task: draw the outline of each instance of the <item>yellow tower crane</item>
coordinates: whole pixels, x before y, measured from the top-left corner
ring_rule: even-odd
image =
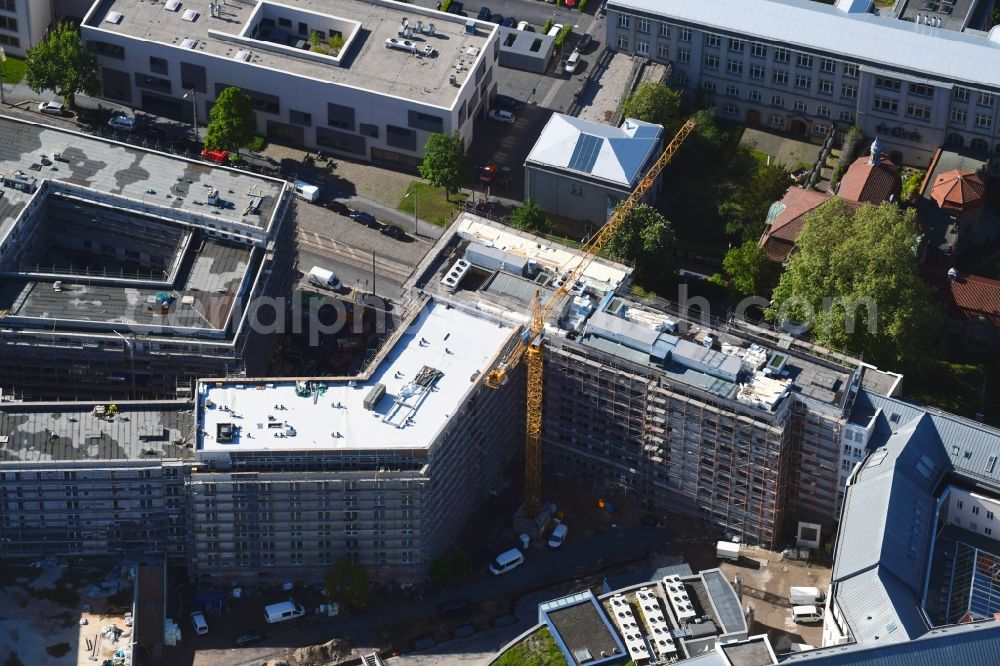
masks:
[[[609,241],[628,215],[652,186],[661,172],[697,124],[690,118],[675,135],[629,196],[581,250],[578,261],[563,282],[543,304],[537,292],[533,300],[530,323],[515,345],[494,370],[487,374],[483,384],[494,390],[506,383],[509,374],[521,361],[523,357],[527,357],[526,453],[524,514],[533,519],[540,511],[541,493],[541,445],[543,370],[543,332],[545,319]]]

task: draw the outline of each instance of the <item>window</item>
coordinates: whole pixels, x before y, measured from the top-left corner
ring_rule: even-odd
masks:
[[[284,27],[291,27],[291,20],[287,18],[279,18],[278,21],[279,26]]]
[[[659,37],[665,39],[669,39],[671,35],[671,29],[669,24],[662,22],[658,23],[658,33]]]
[[[825,123],[819,123],[814,125],[813,129],[813,133],[819,135],[826,136],[832,132],[832,125]]]
[[[735,104],[729,103],[724,106],[724,113],[731,116],[737,116],[739,112],[738,108]]]
[[[974,506],[973,505],[972,510],[973,515],[978,515],[980,511],[980,507],[976,506]]]
[[[576,183],[571,183],[571,195],[582,197],[585,193],[585,190],[582,184]]]
[[[810,55],[799,53],[797,56],[797,66],[803,68],[812,68],[813,64],[813,57]]]
[[[657,42],[657,57],[664,60],[669,59],[670,45],[667,43],[661,42]]]
[[[909,94],[924,97],[933,97],[934,91],[933,87],[925,84],[909,83]]]
[[[777,106],[784,107],[784,100],[782,96],[775,95],[771,97],[771,101],[770,102],[772,106]]]
[[[841,97],[848,99],[856,99],[858,90],[856,85],[844,83],[841,87]]]
[[[993,96],[989,93],[982,92],[978,94],[977,103],[979,106],[983,106],[988,108],[992,108],[994,104],[994,100]]]
[[[719,57],[714,54],[706,54],[704,58],[704,67],[708,69],[717,70],[719,66]]]
[[[992,529],[987,527],[988,528],[984,528],[984,534],[988,536],[992,534]]]
[[[842,111],[839,115],[839,121],[847,123],[853,123],[855,119],[853,112],[847,111]]]
[[[619,28],[627,29],[630,28],[630,16],[621,12],[618,16],[617,24]]]
[[[17,19],[9,17],[0,16],[0,29],[6,30],[10,32],[18,32],[18,26]]]
[[[975,123],[976,127],[980,128],[987,129],[991,128],[992,124],[992,115],[984,113],[975,113]]]
[[[967,120],[967,111],[963,108],[956,107],[951,109],[950,119],[952,123],[957,124],[965,124]]]
[[[617,48],[624,50],[628,50],[629,46],[629,41],[628,37],[623,35],[619,35],[617,39]]]
[[[755,102],[761,102],[762,98],[760,91],[756,90],[751,90],[748,95],[748,100]]]
[[[11,36],[5,35],[0,35],[0,45],[9,46],[19,48],[20,44],[19,38]]]
[[[12,13],[16,13],[16,0],[0,0],[0,10]]]
[[[150,56],[149,60],[151,72],[159,74],[168,74],[168,61],[162,58]]]
[[[816,115],[820,117],[829,118],[831,114],[830,108],[820,104],[817,108]]]
[[[874,82],[875,87],[884,89],[897,91],[900,90],[901,82],[897,79],[880,76],[876,76]]]
[[[828,73],[836,73],[836,61],[828,58],[821,58],[821,71]]]
[[[764,58],[767,56],[767,46],[764,44],[754,42],[751,46],[751,54],[753,57]]]
[[[640,55],[648,55],[649,51],[649,44],[648,40],[637,39],[636,44],[636,52]]]
[[[679,40],[685,42],[691,42],[691,30],[685,27],[681,27],[679,34]]]
[[[795,87],[801,89],[811,89],[811,76],[798,74],[795,77]]]
[[[777,114],[769,114],[768,119],[768,124],[773,127],[781,129],[785,127],[785,119],[783,115]]]
[[[845,63],[843,65],[843,75],[848,78],[858,78],[859,74],[859,67],[857,64]]]
[[[784,70],[774,70],[772,73],[772,83],[780,85],[786,85],[788,81],[788,72]]]
[[[790,60],[790,53],[787,49],[781,48],[776,48],[774,54],[774,58],[775,62],[782,63],[788,63]]]
[[[650,29],[651,23],[649,19],[641,17],[638,17],[636,30],[637,32],[646,34],[650,33]]]
[[[987,511],[986,515],[987,517],[987,519],[992,520],[994,519],[994,513],[991,511]]]
[[[808,107],[806,102],[800,100],[796,100],[793,104],[793,107],[795,111],[807,113],[808,111]]]
[[[953,90],[953,99],[957,101],[964,102],[968,102],[970,94],[970,90],[966,88],[956,86]]]
[[[758,80],[763,80],[764,78],[765,71],[763,66],[755,64],[751,64],[750,69],[750,75],[751,79]]]
[[[745,42],[742,40],[732,39],[728,39],[728,47],[730,52],[739,53],[744,53],[744,46]]]
[[[681,86],[686,86],[689,82],[689,77],[683,72],[679,72],[676,78],[677,84]]]
[[[911,103],[910,102],[907,106],[906,116],[921,120],[930,121],[931,117],[931,108]]]
[[[359,134],[368,137],[377,139],[379,136],[379,126],[377,125],[366,123],[359,123]]]
[[[414,130],[391,125],[386,125],[386,141],[389,146],[412,151],[416,151],[416,133]]]
[[[702,85],[703,89],[714,92],[716,89],[715,83],[712,81],[704,81]]]
[[[957,503],[957,508],[959,509],[963,509],[964,505],[962,500],[958,500]]]
[[[818,87],[820,94],[831,95],[833,94],[834,86],[834,81],[825,79],[820,79]]]
[[[743,63],[741,60],[731,59],[727,59],[727,70],[729,74],[738,75],[742,76],[743,68]]]
[[[720,35],[710,34],[706,34],[706,46],[718,48],[720,46],[721,40]]]
[[[740,92],[738,87],[731,85],[726,85],[726,95],[736,97],[740,97]]]
[[[289,109],[289,123],[306,126],[311,126],[312,123],[311,114],[293,109]]]
[[[678,63],[686,64],[690,64],[690,49],[679,48],[677,58]]]

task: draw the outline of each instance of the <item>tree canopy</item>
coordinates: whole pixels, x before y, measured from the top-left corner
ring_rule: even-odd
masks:
[[[367,605],[369,586],[369,575],[362,566],[346,557],[339,557],[324,575],[324,583],[329,599],[356,608],[362,608]]]
[[[821,344],[863,355],[864,360],[888,369],[918,371],[934,357],[935,341],[944,317],[928,288],[918,275],[916,251],[919,233],[914,209],[902,211],[895,204],[885,203],[878,207],[867,205],[856,211],[839,199],[832,199],[808,215],[796,243],[797,252],[792,255],[775,291],[768,315],[775,323],[786,317],[794,323],[811,323],[810,336]]]
[[[768,268],[768,262],[766,254],[759,246],[757,241],[748,240],[742,244],[729,250],[723,258],[723,269],[727,278],[727,284],[734,290],[743,295],[754,295],[759,293]]]
[[[250,144],[254,137],[257,127],[250,97],[235,87],[228,87],[220,93],[210,113],[210,121],[205,130],[204,143],[206,148],[234,151]]]
[[[30,89],[37,93],[47,90],[51,90],[61,97],[67,106],[74,106],[76,94],[96,95],[100,90],[100,84],[96,57],[82,42],[78,28],[69,22],[60,22],[50,30],[42,41],[27,51],[25,61],[25,78]]]
[[[434,133],[429,136],[424,148],[424,156],[419,168],[420,175],[436,187],[444,187],[446,200],[451,192],[457,190],[461,183],[463,175],[464,146],[459,133],[455,132],[451,134]]]
[[[677,246],[675,233],[671,225],[660,212],[646,204],[639,204],[629,212],[625,219],[605,246],[605,250],[618,260],[635,263],[635,280],[645,287],[655,290],[669,286],[673,281],[677,271]]]
[[[681,94],[663,84],[648,82],[640,85],[625,100],[623,104],[623,116],[662,125],[669,131],[676,125],[679,118],[681,103]]]
[[[509,214],[508,220],[513,227],[537,233],[545,234],[551,232],[551,223],[545,214],[537,204],[532,199],[528,198],[522,205]]]

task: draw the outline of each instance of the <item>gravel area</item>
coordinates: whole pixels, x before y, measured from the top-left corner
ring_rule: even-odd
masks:
[[[620,53],[615,53],[611,58],[605,70],[597,75],[589,84],[581,97],[581,104],[582,108],[578,116],[582,119],[594,122],[606,123],[615,112],[626,92],[633,66],[632,58],[628,54]]]

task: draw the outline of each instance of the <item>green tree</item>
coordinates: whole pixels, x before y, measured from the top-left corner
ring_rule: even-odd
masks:
[[[811,322],[810,334],[818,343],[864,355],[864,359],[881,367],[919,373],[935,356],[937,334],[943,321],[943,313],[934,301],[930,290],[918,275],[916,250],[920,233],[914,209],[902,211],[895,204],[885,203],[878,207],[867,205],[856,211],[839,199],[832,199],[808,215],[796,243],[798,251],[792,255],[775,291],[768,316],[776,322],[786,317],[793,322]]]
[[[789,170],[782,165],[775,163],[759,166],[750,178],[746,180],[736,193],[734,199],[742,212],[742,219],[737,228],[730,230],[730,226],[727,222],[727,233],[739,233],[744,241],[757,240],[763,232],[768,211],[773,203],[783,198],[791,183]]]
[[[545,234],[551,232],[551,222],[537,204],[532,199],[528,198],[521,206],[516,209],[509,215],[508,219],[511,225],[517,228],[537,233]]]
[[[763,282],[768,264],[767,256],[757,241],[749,240],[740,245],[729,250],[723,258],[723,268],[728,279],[728,285],[737,292],[743,295],[756,295]]]
[[[324,574],[324,585],[329,599],[354,608],[363,608],[367,605],[370,581],[368,573],[362,566],[346,557],[340,557],[332,565]]]
[[[26,81],[30,89],[37,93],[46,90],[51,90],[61,97],[66,105],[71,107],[75,105],[75,94],[96,95],[100,90],[100,84],[96,57],[82,42],[78,28],[73,23],[61,22],[50,30],[42,41],[28,50],[25,59]]]
[[[451,192],[457,190],[461,183],[463,174],[464,152],[464,145],[457,131],[451,134],[434,133],[429,136],[424,148],[424,156],[418,170],[421,176],[435,186],[445,188],[445,198],[450,201],[449,196]]]
[[[660,212],[646,204],[639,204],[627,215],[605,247],[606,251],[618,260],[634,263],[636,281],[645,287],[655,290],[670,286],[677,272],[677,247],[676,238],[673,228]]]
[[[854,162],[862,150],[865,139],[865,137],[861,129],[856,126],[852,126],[847,131],[844,138],[838,164],[842,166],[844,171]]]
[[[253,141],[256,130],[256,118],[253,112],[251,98],[236,87],[228,87],[220,93],[210,113],[210,120],[205,131],[204,144],[207,149],[221,149],[235,152],[238,148],[247,146]]]
[[[669,131],[678,123],[681,104],[681,93],[662,84],[649,82],[641,84],[625,100],[623,104],[623,116],[662,125]]]
[[[924,170],[915,169],[910,172],[902,183],[901,194],[900,198],[904,202],[912,202],[918,194],[925,175]]]

